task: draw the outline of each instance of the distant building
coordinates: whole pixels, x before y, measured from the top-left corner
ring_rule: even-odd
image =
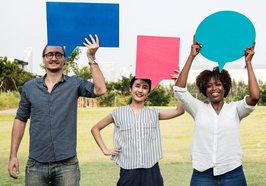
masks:
[[[25,61],[17,59],[15,59],[18,63],[19,67],[24,70],[27,70],[25,68],[29,63]]]
[[[16,61],[21,69],[25,70],[29,70],[26,67],[28,66],[30,61],[31,61],[32,55],[32,47],[27,47],[29,48],[26,48],[24,52],[25,54],[23,59],[12,58],[8,57],[7,58],[8,61]]]

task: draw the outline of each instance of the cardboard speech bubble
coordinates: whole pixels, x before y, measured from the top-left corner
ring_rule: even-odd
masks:
[[[170,37],[148,36],[137,36],[137,46],[136,69],[136,78],[144,78],[151,79],[152,83],[151,89],[153,89],[159,84],[161,80],[171,80],[170,74],[172,74],[174,69],[179,69],[179,56],[180,42],[180,38]]]
[[[200,52],[203,56],[210,60],[218,63],[220,71],[221,71],[226,63],[235,61],[243,56],[245,49],[253,45],[256,36],[255,29],[251,21],[247,17],[240,13],[233,11],[220,11],[210,15],[203,20],[198,27],[195,34],[195,40],[202,45]]]
[[[47,29],[48,45],[62,46],[66,46],[66,56],[69,56],[74,49],[78,46],[83,46],[84,38],[89,38],[88,35],[93,34],[91,35],[98,34],[100,41],[100,47],[119,47],[119,4],[90,3],[83,3],[61,2],[46,2],[47,18]]]

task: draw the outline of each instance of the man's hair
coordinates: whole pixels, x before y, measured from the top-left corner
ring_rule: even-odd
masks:
[[[44,48],[42,52],[42,57],[44,57],[47,47],[51,45],[49,45],[47,44]],[[65,47],[63,46],[58,46],[62,48],[64,57],[65,57]]]
[[[200,73],[197,77],[196,80],[196,84],[200,92],[206,97],[207,97],[206,93],[207,87],[207,85],[211,78],[213,78],[216,80],[220,80],[223,86],[225,91],[224,96],[225,97],[227,97],[228,94],[232,85],[232,83],[230,75],[227,70],[225,70],[219,71],[219,69],[218,67],[214,67],[212,71],[210,70],[205,70]]]
[[[149,86],[149,91],[148,92],[152,91],[151,90],[151,80],[149,79],[135,78],[137,77],[133,76],[130,82],[130,87],[131,89],[135,81],[139,79],[146,82]]]

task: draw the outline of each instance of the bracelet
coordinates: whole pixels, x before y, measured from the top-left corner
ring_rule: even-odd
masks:
[[[91,65],[97,65],[99,63],[95,60],[91,61],[89,61],[88,64]]]

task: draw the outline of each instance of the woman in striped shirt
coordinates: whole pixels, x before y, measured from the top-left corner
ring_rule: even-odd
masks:
[[[91,130],[93,137],[105,156],[112,156],[112,161],[120,166],[120,178],[117,183],[117,186],[163,186],[163,179],[160,172],[158,162],[162,157],[162,149],[160,129],[159,124],[159,120],[171,119],[183,114],[185,112],[179,103],[174,109],[166,109],[150,108],[143,105],[151,89],[151,80],[147,79],[140,79],[133,77],[130,83],[131,101],[129,105],[119,107],[115,109],[109,114],[95,125]],[[114,133],[114,147],[108,148],[101,137],[100,130],[104,128],[113,122],[115,126]]]

